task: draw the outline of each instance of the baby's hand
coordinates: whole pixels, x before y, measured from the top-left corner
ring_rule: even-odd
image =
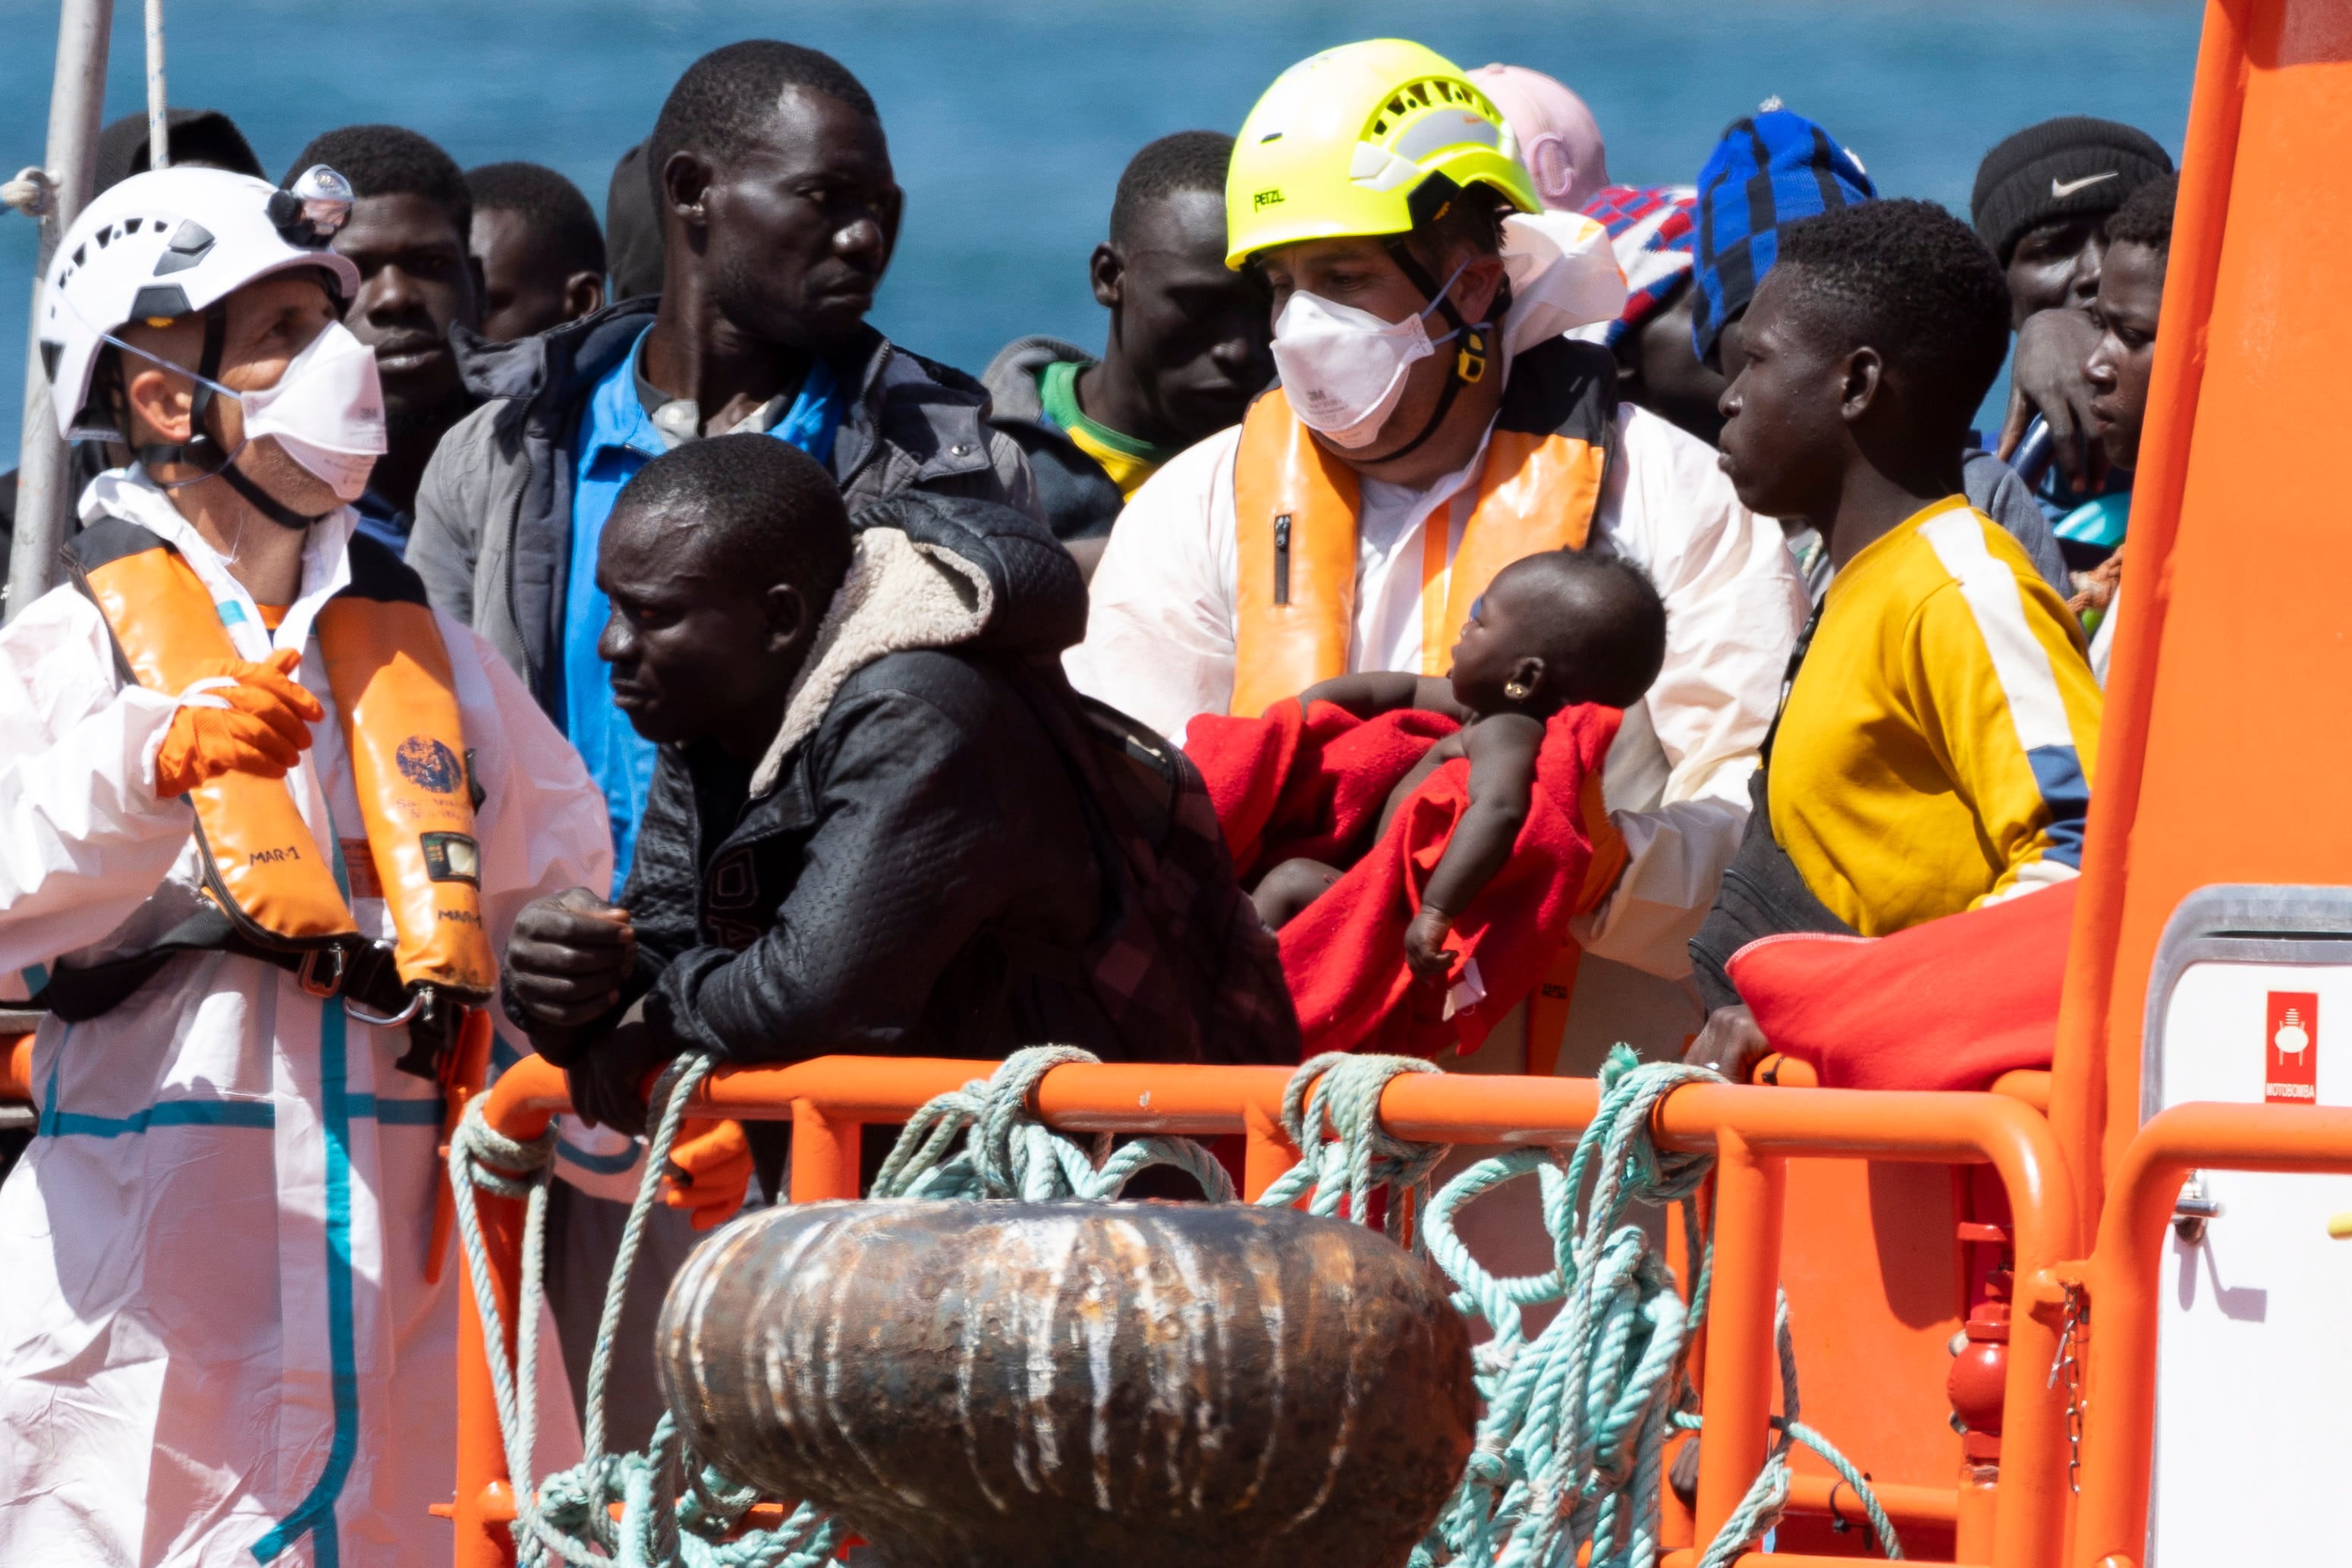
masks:
[[[1452,918],[1444,910],[1426,904],[1409,925],[1402,942],[1407,964],[1419,979],[1442,985],[1449,973],[1456,955],[1443,946],[1451,929]]]

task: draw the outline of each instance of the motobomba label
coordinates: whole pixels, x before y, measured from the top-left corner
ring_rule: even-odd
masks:
[[[2310,1104],[2316,1103],[2317,994],[2272,991],[2268,993],[2264,1048],[2266,1063],[2264,1103]]]

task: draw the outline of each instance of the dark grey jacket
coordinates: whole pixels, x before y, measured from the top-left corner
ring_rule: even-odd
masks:
[[[644,1013],[666,1054],[701,1049],[732,1061],[783,1061],[824,1051],[1000,1057],[1017,1045],[1070,1041],[1114,1055],[1120,1037],[1088,988],[1044,978],[1015,956],[1082,950],[1102,920],[1101,878],[1076,780],[1030,704],[1069,697],[1057,655],[1083,634],[1087,601],[1075,565],[1038,523],[1004,508],[909,494],[862,516],[861,553],[764,764],[752,775],[708,750],[663,747],[623,899],[637,933],[641,982],[652,981]]]
[[[1066,541],[1107,538],[1126,502],[1108,473],[1043,413],[1037,376],[1048,364],[1068,361],[1088,366],[1097,361],[1075,346],[1052,337],[1039,335],[1019,338],[1000,350],[982,375],[982,382],[992,400],[991,423],[1020,446],[1029,460],[1042,512],[1056,538]]]
[[[657,308],[657,298],[628,299],[583,320],[511,343],[491,344],[459,328],[453,335],[468,390],[487,401],[443,437],[422,479],[407,556],[436,606],[475,627],[524,678],[551,712],[557,698],[560,623],[571,570],[572,507],[580,413],[594,386],[624,359]],[[852,511],[907,488],[1000,502],[1035,513],[1029,467],[1016,445],[986,425],[987,396],[968,376],[897,348],[869,328],[859,346],[837,363],[845,384],[856,389],[835,443],[831,465]]]

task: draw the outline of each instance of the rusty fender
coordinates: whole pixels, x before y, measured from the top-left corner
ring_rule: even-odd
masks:
[[[772,1497],[811,1500],[839,1512],[895,1568],[961,1568],[979,1563],[1089,1568],[1396,1568],[1455,1486],[1471,1448],[1475,1408],[1467,1333],[1436,1270],[1363,1228],[1282,1209],[1187,1204],[835,1203],[774,1208],[731,1228],[698,1251],[671,1288],[659,1322],[659,1362],[671,1409],[695,1448]]]

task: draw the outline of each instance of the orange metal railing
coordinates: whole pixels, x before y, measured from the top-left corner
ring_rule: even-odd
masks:
[[[2095,1307],[2096,1331],[2089,1344],[2081,1499],[2072,1561],[2084,1568],[2132,1568],[2142,1560],[2148,1510],[2155,1412],[2156,1360],[2163,1239],[2184,1179],[2194,1169],[2271,1172],[2352,1172],[2352,1110],[2191,1103],[2163,1111],[2142,1128],[2112,1174],[2095,1248],[2087,1261],[2065,1265],[2038,1282],[2039,1293],[2056,1298],[2069,1284],[2085,1289]]]
[[[1659,1108],[1656,1135],[1673,1148],[1716,1153],[1715,1281],[1702,1393],[1710,1434],[1702,1449],[1695,1523],[1698,1540],[1710,1539],[1738,1502],[1767,1452],[1777,1380],[1773,1349],[1785,1161],[1796,1157],[1992,1166],[2011,1197],[2019,1277],[2031,1278],[2078,1250],[2074,1192],[2045,1122],[2014,1097],[1983,1094],[1873,1092],[1708,1085],[1676,1090]],[[789,1197],[795,1202],[856,1197],[860,1128],[904,1119],[931,1097],[993,1071],[993,1062],[827,1058],[787,1067],[730,1070],[708,1082],[696,1109],[744,1119],[791,1120],[795,1133]],[[1285,1070],[1074,1064],[1052,1070],[1037,1090],[1038,1113],[1063,1130],[1245,1136],[1244,1194],[1253,1197],[1297,1160],[1278,1124]],[[1960,1524],[1961,1560],[2011,1568],[2059,1568],[2065,1521],[2064,1403],[2042,1376],[2057,1344],[2055,1313],[2021,1312],[2012,1327],[1998,1510],[1972,1525],[1952,1493],[1907,1488],[1903,1513]],[[1386,1126],[1402,1138],[1477,1145],[1558,1145],[1572,1141],[1598,1110],[1598,1086],[1592,1080],[1408,1075],[1391,1083],[1381,1106]],[[457,1568],[502,1568],[511,1561],[511,1501],[478,1314],[461,1309],[457,1554]],[[567,1104],[560,1072],[529,1058],[491,1090],[485,1113],[493,1127],[510,1138],[534,1138]],[[521,1205],[484,1194],[479,1202],[499,1301],[510,1325],[519,1269]],[[1829,1489],[1805,1479],[1798,1501],[1822,1510],[1838,1506]],[[1800,1564],[1798,1557],[1749,1555],[1752,1565]]]
[[[30,1034],[0,1040],[0,1103],[35,1103],[32,1087],[32,1055],[34,1040]]]

